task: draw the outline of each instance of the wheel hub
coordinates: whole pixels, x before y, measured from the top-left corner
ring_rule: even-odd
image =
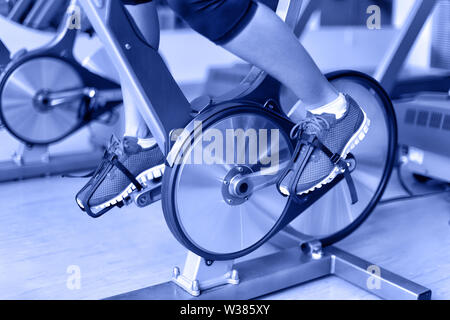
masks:
[[[248,182],[243,181],[242,178],[244,176],[253,173],[253,172],[249,167],[245,166],[237,166],[230,170],[223,180],[222,193],[224,200],[228,205],[233,206],[237,206],[242,204],[249,200],[252,194],[252,189]]]
[[[223,116],[208,123],[204,122],[202,135],[192,140],[189,148],[184,148],[182,161],[172,171],[172,177],[166,175],[164,179],[169,179],[173,193],[167,193],[169,198],[164,198],[164,203],[171,208],[166,208],[166,215],[171,215],[173,229],[179,230],[181,237],[186,237],[195,247],[213,255],[215,260],[219,256],[241,252],[255,245],[271,231],[286,207],[288,199],[281,196],[274,185],[254,191],[252,184],[246,177],[260,172],[262,167],[282,163],[290,158],[292,147],[285,129],[278,120],[256,108],[251,111],[244,111],[246,107],[238,108],[239,113]],[[212,151],[211,145],[215,146],[214,155],[220,154],[224,161],[218,161],[214,163],[195,163],[195,151]],[[273,162],[266,162],[269,158]],[[256,154],[256,159],[251,158]]]
[[[44,113],[51,111],[53,108],[51,105],[51,101],[49,97],[49,90],[45,89],[42,89],[37,93],[33,99],[33,105],[35,109],[39,112]]]

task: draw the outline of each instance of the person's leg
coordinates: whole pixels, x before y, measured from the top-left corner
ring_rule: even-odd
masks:
[[[304,130],[311,134],[316,134],[329,149],[332,153],[340,155],[344,158],[361,139],[361,135],[368,126],[367,118],[358,105],[341,94],[330,84],[292,31],[268,8],[263,5],[259,5],[250,23],[233,39],[224,45],[225,48],[269,73],[293,91],[301,100],[290,110],[289,117],[298,124],[304,119],[308,119],[302,124]],[[302,170],[303,157],[308,157],[308,148],[302,148],[303,155],[295,156],[292,160],[290,170],[280,183],[280,190],[283,194],[288,195],[294,192],[300,194],[308,193],[332,181],[340,171],[339,167],[335,165],[325,153],[318,149],[314,150],[312,155],[313,161],[308,161],[306,165]],[[313,114],[308,117],[306,111]]]
[[[223,46],[224,48],[265,71],[293,91],[301,101],[290,114],[294,121],[301,120],[305,116],[304,109],[312,110],[326,105],[336,100],[339,94],[327,80],[303,46],[286,24],[270,9],[263,5],[259,4],[252,20],[237,36]]]
[[[132,96],[126,86],[122,86],[123,101],[124,107],[125,124],[125,128],[124,137],[135,137],[140,139],[144,139],[149,137],[150,133],[148,127],[143,118],[136,107]]]
[[[324,76],[311,57],[291,30],[270,9],[263,5],[259,5],[252,19],[244,29],[228,43],[224,44],[224,48],[264,70],[289,88],[301,99],[291,110],[289,115],[292,120],[300,124],[303,119],[302,127],[307,133],[317,135],[321,140],[334,154],[340,154],[344,159],[354,146],[361,141],[361,134],[367,127],[367,118],[364,113],[355,102],[337,92]],[[322,150],[315,149],[312,154],[313,161],[308,161],[306,165],[302,170],[303,157],[308,157],[308,148],[302,148],[300,156],[294,156],[291,162],[290,170],[280,183],[280,190],[283,194],[288,195],[294,192],[300,194],[308,193],[334,180],[340,170]],[[308,117],[306,111],[311,112]]]
[[[241,58],[265,71],[293,91],[300,100],[292,109],[289,115],[293,121],[298,123],[298,132],[306,132],[319,138],[324,146],[328,148],[327,152],[317,148],[309,149],[314,154],[310,157],[310,152],[305,152],[302,141],[298,142],[301,154],[292,157],[288,173],[280,184],[280,191],[287,195],[293,193],[304,194],[332,181],[341,170],[334,161],[346,157],[353,147],[361,141],[367,132],[369,122],[365,113],[351,98],[337,92],[324,76],[294,34],[274,12],[264,5],[251,0],[168,0],[169,4],[197,31]],[[301,140],[302,135],[298,136],[294,131],[290,134]],[[301,165],[305,160],[306,166]]]
[[[158,49],[160,40],[159,27],[159,22],[155,2],[144,0],[126,0],[122,1],[126,4],[126,8],[142,35],[150,46]],[[127,88],[123,83],[122,88],[124,104],[125,126],[124,137],[134,137],[142,140],[148,138],[151,134],[144,120],[135,105],[135,101]]]
[[[136,104],[126,81],[121,81],[124,104],[125,122],[125,130],[123,140],[112,139],[104,158],[94,176],[76,195],[76,201],[80,208],[94,216],[100,216],[116,206],[122,207],[130,199],[130,195],[135,189],[140,190],[154,179],[159,179],[163,173],[165,167],[164,163],[165,157],[153,138],[150,138],[150,132],[144,120],[137,109]],[[123,0],[142,36],[151,47],[158,48],[159,44],[159,26],[155,4],[145,0]],[[116,162],[110,161],[113,154]],[[125,78],[120,74],[121,79]]]
[[[320,108],[320,114],[327,105],[326,111],[330,110],[328,104],[332,104],[331,109],[342,115],[346,106],[345,100],[326,79],[308,53],[286,24],[269,8],[261,3],[257,4],[250,0],[168,0],[169,5],[196,30],[208,38],[244,60],[264,70],[294,92],[300,100],[292,109],[289,115],[296,123],[305,118],[306,110],[313,110]]]

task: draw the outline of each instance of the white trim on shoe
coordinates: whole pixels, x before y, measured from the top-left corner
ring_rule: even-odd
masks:
[[[132,183],[119,194],[119,195],[108,201],[96,206],[94,206],[90,209],[94,212],[98,212],[106,208],[116,205],[121,202],[124,202],[130,195],[132,193],[136,190],[136,186]],[[154,167],[143,172],[136,177],[136,180],[145,188],[148,182],[162,177],[164,173],[165,169],[165,164],[161,164],[161,165]],[[77,198],[78,204],[80,202]]]

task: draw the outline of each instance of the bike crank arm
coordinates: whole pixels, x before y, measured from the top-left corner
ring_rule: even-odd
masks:
[[[156,202],[161,200],[162,194],[161,195],[162,183],[162,179],[155,181],[149,181],[142,191],[136,191],[131,194],[131,200],[135,203],[138,208],[142,208],[147,207]]]
[[[267,168],[246,174],[245,173],[236,175],[235,177],[231,178],[228,183],[226,179],[223,184],[228,184],[229,191],[233,196],[238,197],[245,198],[253,193],[266,188],[272,185],[275,185],[279,176],[280,172],[283,172],[288,166],[289,162],[285,162],[278,166]],[[243,173],[244,169],[242,168],[238,168],[238,171],[242,170]]]
[[[123,99],[122,95],[122,91],[119,89],[114,89],[100,90],[93,88],[85,87],[87,88],[80,88],[68,90],[53,92],[42,92],[38,95],[37,99],[42,102],[46,102],[47,107],[56,107],[82,99],[82,98],[95,99],[96,103],[100,105],[104,105],[111,102],[119,102]]]
[[[266,188],[272,185],[276,184],[279,177],[279,173],[284,171],[290,163],[288,162],[284,162],[278,166],[269,168],[246,174],[239,174],[234,177],[229,181],[225,180],[223,183],[228,184],[229,191],[232,195],[236,197],[247,198],[253,193]],[[352,155],[350,154],[345,161],[348,165],[348,169],[350,173],[354,171],[356,167],[356,161]]]

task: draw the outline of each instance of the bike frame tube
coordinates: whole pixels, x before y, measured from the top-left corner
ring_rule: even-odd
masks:
[[[79,0],[79,3],[87,16],[97,34],[113,61],[120,75],[122,86],[126,86],[135,99],[137,107],[162,151],[167,154],[171,146],[170,137],[172,130],[183,128],[192,120],[190,104],[175,81],[156,48],[151,47],[137,32],[126,12],[123,4],[116,0]],[[153,31],[159,33],[159,27]]]
[[[171,148],[170,135],[173,130],[184,128],[192,120],[190,105],[178,86],[155,48],[148,45],[133,25],[128,16],[123,5],[120,1],[108,0],[91,1],[87,0],[79,0],[80,4],[115,64],[120,75],[122,87],[126,87],[135,98],[139,110],[161,149],[167,154]],[[260,86],[267,77],[266,73],[259,69],[254,67],[246,78],[237,88],[218,98],[214,99],[212,103],[219,103],[248,96]],[[301,15],[303,0],[290,0],[285,22],[299,34],[304,30],[304,26],[299,28],[296,24]],[[279,0],[261,0],[280,14]],[[154,33],[160,33],[159,27],[154,27]],[[155,19],[156,15],[152,15],[149,19]],[[147,25],[156,25],[149,21]],[[149,71],[144,67],[149,66]]]

